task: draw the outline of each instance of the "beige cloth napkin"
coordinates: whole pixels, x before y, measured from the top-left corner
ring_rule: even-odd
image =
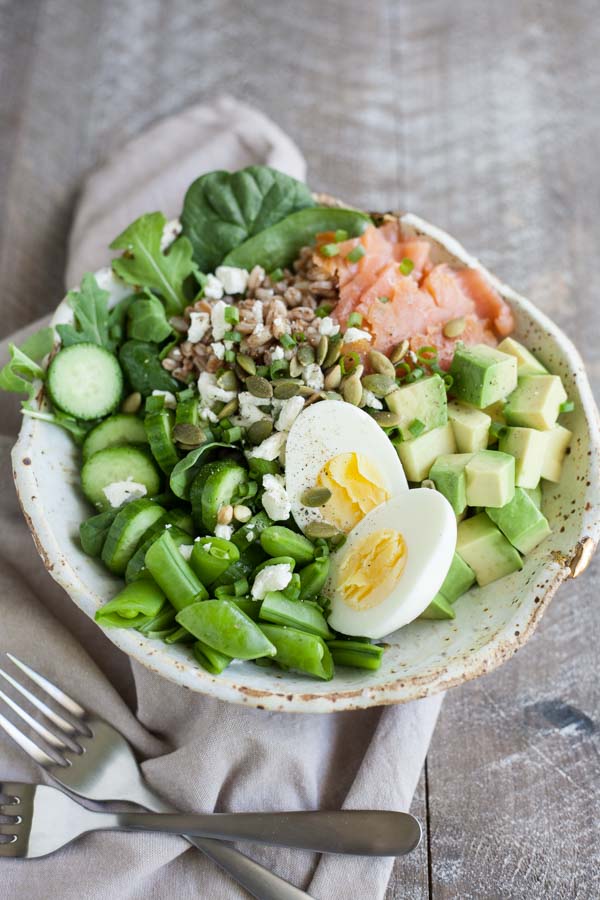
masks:
[[[13,397],[1,396],[0,543],[0,651],[10,650],[65,686],[85,705],[111,721],[136,745],[148,781],[183,810],[212,811],[355,807],[409,809],[441,703],[441,696],[402,706],[327,715],[278,714],[238,707],[188,692],[132,663],[83,615],[47,575],[37,555],[17,504],[10,473],[9,453],[18,425],[17,405]],[[155,208],[177,215],[185,188],[198,174],[216,167],[237,168],[252,163],[267,163],[302,178],[305,164],[297,148],[274,124],[258,112],[225,96],[209,106],[196,106],[159,123],[113,155],[87,180],[71,236],[67,286],[75,284],[83,272],[107,261],[106,244],[135,216]],[[90,835],[51,857],[31,862],[0,861],[0,896],[33,900],[142,900],[246,897],[245,892],[181,838],[170,836],[102,833]],[[393,860],[319,856],[309,853],[248,845],[239,848],[321,900],[378,900],[385,895]],[[0,732],[0,779],[40,780],[39,770]],[[0,349],[2,363],[6,357],[6,342]]]

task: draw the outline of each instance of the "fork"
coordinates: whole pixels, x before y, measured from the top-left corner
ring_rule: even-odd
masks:
[[[395,856],[413,849],[420,837],[420,829],[415,819],[398,812],[352,810],[331,812],[249,813],[190,815],[129,812],[101,812],[88,809],[66,794],[52,787],[11,782],[0,782],[0,794],[6,797],[4,803],[0,798],[0,815],[12,820],[0,825],[0,856],[29,859],[47,855],[80,836],[92,831],[105,830],[134,831],[138,830],[213,837],[228,840],[257,840],[263,843],[322,852],[372,856]],[[407,819],[412,819],[407,836]]]
[[[92,715],[52,682],[11,654],[7,653],[12,662],[48,695],[61,709],[62,715],[56,712],[1,668],[0,675],[42,713],[54,730],[39,722],[0,690],[0,697],[45,743],[49,752],[32,740],[0,713],[0,725],[13,740],[59,784],[78,797],[95,802],[130,802],[154,812],[176,812],[175,808],[153,791],[144,780],[130,745],[116,729],[101,718]],[[258,900],[310,900],[309,895],[241,853],[232,846],[212,839],[183,836],[229,874]]]

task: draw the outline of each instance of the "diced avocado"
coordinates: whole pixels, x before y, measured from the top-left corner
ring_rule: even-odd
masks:
[[[431,620],[454,619],[456,615],[452,606],[444,597],[441,593],[437,593],[427,608],[421,614],[418,618]]]
[[[483,344],[468,346],[458,344],[449,371],[454,380],[451,391],[454,397],[482,409],[503,399],[513,392],[517,385],[517,362],[515,357]]]
[[[481,410],[452,401],[448,405],[448,418],[452,425],[457,446],[459,453],[473,453],[486,448],[488,444],[489,429],[491,424],[491,417]]]
[[[472,456],[465,467],[466,479],[467,501],[468,505],[474,507],[502,507],[511,500],[514,494],[515,462],[514,457],[509,454],[491,450],[482,450]]]
[[[517,387],[508,399],[504,412],[506,420],[509,425],[536,428],[542,430],[553,428],[559,415],[559,407],[567,399],[567,395],[562,384],[560,377],[555,375],[527,375],[519,378]]]
[[[475,581],[475,575],[471,567],[456,553],[455,553],[448,573],[439,591],[449,603],[453,603],[473,585]]]
[[[556,483],[560,480],[563,462],[572,437],[572,432],[558,424],[549,430],[542,433],[545,439],[545,446],[541,471],[541,477]]]
[[[540,482],[536,488],[530,489],[526,488],[524,489],[527,494],[537,507],[540,511],[542,507],[542,487]]]
[[[434,481],[437,490],[442,493],[451,504],[455,514],[460,515],[467,507],[465,467],[473,454],[467,453],[449,454],[439,456],[430,470],[429,478]]]
[[[545,433],[536,429],[520,427],[508,427],[500,434],[498,449],[515,457],[515,484],[520,487],[527,488],[535,488],[539,483],[546,444],[545,439]]]
[[[430,376],[400,387],[386,396],[385,400],[389,409],[399,417],[399,423],[398,428],[404,441],[409,441],[447,423],[447,401],[446,390],[444,382],[438,374]],[[411,430],[411,425],[416,426]]]
[[[501,508],[487,508],[486,512],[491,520],[495,523],[515,548],[523,554],[527,554],[551,533],[548,521],[525,491],[520,488],[516,488],[514,497],[507,505]]]
[[[527,348],[517,341],[510,337],[506,337],[498,346],[498,350],[507,354],[514,356],[517,360],[518,376],[542,374],[547,374],[547,370]]]
[[[426,433],[410,441],[393,441],[403,466],[408,480],[418,482],[427,477],[431,467],[438,456],[455,452],[456,446],[452,429],[450,422],[442,426]]]
[[[479,585],[483,586],[522,568],[523,562],[518,552],[490,519],[484,511],[458,525],[457,552],[472,569]]]

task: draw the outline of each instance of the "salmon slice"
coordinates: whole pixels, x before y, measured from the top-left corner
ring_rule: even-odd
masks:
[[[410,340],[410,348],[416,352],[423,346],[436,346],[438,353],[438,362],[441,368],[448,369],[454,355],[456,343],[460,341],[468,345],[483,343],[492,346],[496,346],[498,342],[488,320],[483,320],[474,315],[466,315],[465,320],[465,327],[462,333],[456,338],[447,338],[443,332],[443,324],[427,328],[423,333],[414,334]]]
[[[446,316],[445,321],[472,313],[475,309],[475,303],[464,289],[456,271],[446,264],[439,264],[433,268],[430,274],[426,276],[422,283],[422,288],[430,293],[439,309],[444,311]]]
[[[501,296],[478,269],[470,268],[457,270],[457,276],[467,294],[473,299],[478,315],[482,318],[491,320],[495,329],[500,336],[505,336],[512,332],[515,326],[514,319],[511,309]]]

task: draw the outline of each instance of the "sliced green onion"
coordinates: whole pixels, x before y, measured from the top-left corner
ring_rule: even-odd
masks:
[[[417,357],[420,362],[427,364],[435,362],[437,359],[438,352],[436,347],[428,345],[420,347],[417,352]]]
[[[574,411],[575,407],[575,402],[568,400],[564,402],[559,406],[559,413],[569,413]]]
[[[261,365],[256,367],[256,375],[263,377],[268,378],[269,372],[269,367],[265,365]]]
[[[325,303],[319,306],[315,311],[315,316],[319,318],[323,318],[329,315],[333,308],[332,304]]]
[[[450,390],[454,382],[454,380],[453,376],[448,373],[444,373],[442,377],[445,384],[446,391]]]
[[[226,350],[224,356],[225,361],[229,363],[234,363],[236,359],[236,355],[235,351],[231,350]]]
[[[288,372],[289,368],[289,364],[287,360],[283,359],[275,359],[270,365],[270,375],[272,380],[275,380],[276,378],[284,376]]]
[[[360,363],[360,358],[357,352],[351,351],[353,352],[348,353],[341,357],[339,365],[341,369],[342,375],[348,375],[355,371],[355,370]]]
[[[362,257],[366,255],[366,250],[361,244],[357,244],[346,256],[347,260],[353,263],[358,262]]]
[[[284,349],[288,350],[293,348],[296,344],[296,340],[292,336],[287,334],[283,334],[280,338],[280,342]]]
[[[227,305],[224,311],[224,317],[225,321],[231,324],[236,324],[239,320],[239,309],[235,306]]]
[[[390,302],[390,298],[387,296],[379,296],[378,299],[378,301],[385,304],[389,302]]]
[[[223,435],[226,441],[231,444],[235,443],[240,441],[242,437],[242,429],[238,426],[234,426],[223,430]]]
[[[396,371],[398,380],[402,381],[410,374],[411,370],[410,365],[406,362],[402,361],[396,365]]]
[[[223,418],[219,423],[220,428],[224,430],[233,427],[233,424],[229,418]]]
[[[490,426],[490,433],[493,438],[497,439],[504,434],[506,430],[506,426],[499,422],[493,421]]]
[[[414,437],[418,437],[425,429],[425,423],[416,418],[409,424],[408,429]]]
[[[418,380],[425,374],[423,368],[419,367],[415,367],[411,372],[407,380],[411,382]]]
[[[277,282],[281,280],[284,274],[283,269],[279,267],[275,269],[269,274],[269,278],[271,282]]]
[[[337,243],[328,243],[320,246],[320,252],[323,256],[328,257],[333,257],[339,254],[339,248]]]
[[[347,328],[354,327],[358,327],[362,325],[363,319],[362,315],[356,312],[352,312],[348,318],[347,323]]]
[[[347,231],[343,229],[339,229],[335,231],[334,237],[336,242],[342,242],[347,240],[349,236]]]
[[[414,262],[408,258],[404,258],[399,265],[399,270],[403,275],[407,276],[413,271],[414,267]]]
[[[294,336],[295,340],[299,343],[306,341],[306,337],[304,332],[300,331],[296,332],[294,332]]]
[[[229,341],[235,343],[239,343],[242,339],[242,334],[238,331],[235,330],[227,332],[223,335],[223,341]]]

